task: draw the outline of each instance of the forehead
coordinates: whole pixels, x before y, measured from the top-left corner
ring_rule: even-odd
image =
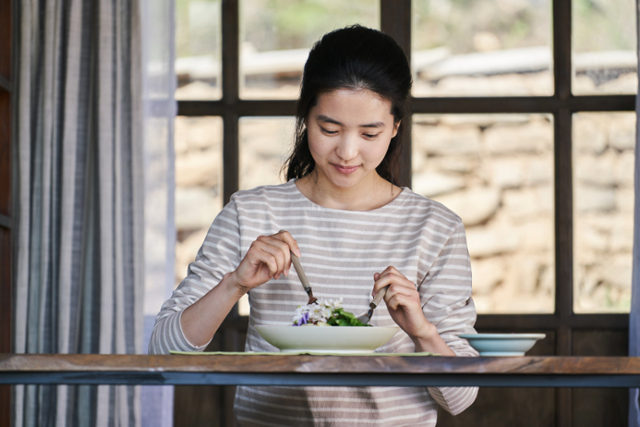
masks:
[[[393,120],[390,101],[383,98],[376,93],[366,89],[355,90],[347,89],[338,89],[332,91],[326,92],[319,95],[316,105],[311,109],[310,114],[314,115],[321,114],[325,116],[338,119],[333,116],[340,116],[344,119],[349,118],[356,120],[370,120],[374,118],[378,120]]]

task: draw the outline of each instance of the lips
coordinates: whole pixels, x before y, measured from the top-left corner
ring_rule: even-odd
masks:
[[[359,167],[360,166],[350,166],[344,165],[332,164],[333,167],[339,172],[343,174],[348,175],[356,171]]]

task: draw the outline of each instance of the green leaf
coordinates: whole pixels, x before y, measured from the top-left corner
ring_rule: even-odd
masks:
[[[351,326],[349,322],[343,318],[339,318],[336,320],[339,326]]]

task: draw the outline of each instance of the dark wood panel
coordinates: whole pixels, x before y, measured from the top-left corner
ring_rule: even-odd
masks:
[[[1,228],[10,229],[11,227],[12,222],[10,217],[2,214],[0,214],[0,226]]]
[[[0,0],[0,74],[8,79],[11,79],[11,66],[12,44],[12,0]]]
[[[620,426],[627,426],[628,420],[628,391],[624,389],[618,389],[602,388],[598,389],[584,388],[572,389],[572,401],[573,425],[577,427]],[[574,331],[573,336],[573,351],[575,355],[586,356],[624,356],[628,354],[628,333],[624,331],[589,330],[585,331]]]
[[[11,98],[12,84],[11,84],[13,28],[12,23],[13,18],[12,0],[0,0],[0,214],[4,214],[3,226],[0,230],[0,352],[10,352],[12,348],[11,343],[12,315],[11,248],[10,212],[11,206],[11,118]],[[11,426],[11,386],[0,386],[0,426]]]
[[[479,315],[476,325],[476,329],[484,332],[489,329],[498,330],[505,332],[532,332],[544,329],[558,328],[562,326],[566,326],[575,329],[595,329],[628,330],[629,320],[629,314],[573,314],[571,317],[563,319],[556,315],[550,314],[546,315],[536,314],[486,314]]]
[[[480,388],[476,402],[464,412],[454,417],[442,410],[439,410],[438,426],[447,427],[466,427],[470,426],[487,427],[533,426],[554,426],[556,390],[549,388],[489,388]],[[555,331],[539,330],[547,335],[545,339],[538,342],[526,355],[530,356],[543,356],[555,353]],[[483,332],[505,332],[499,329],[483,330]]]
[[[0,91],[0,214],[10,217],[11,207],[11,142],[11,97],[8,92]]]
[[[571,389],[572,405],[572,425],[576,427],[628,427],[628,400],[629,393],[627,389],[614,389],[602,388],[598,389],[584,388]]]
[[[628,331],[629,314],[604,314],[574,314],[568,319],[560,319],[557,315],[529,314],[485,314],[479,315],[476,324],[476,330],[484,332],[491,330],[506,332],[537,332],[543,330],[555,329],[565,325],[573,329],[598,329]],[[221,326],[221,330],[235,329],[245,334],[248,326],[248,317],[244,316],[227,317]]]
[[[12,85],[10,81],[4,76],[0,74],[0,92],[2,91],[7,92],[11,92],[12,90]]]
[[[0,353],[10,353],[12,349],[11,336],[12,314],[11,269],[11,231],[7,229],[0,229]],[[4,385],[0,387],[0,426],[10,426],[11,401],[11,386]]]
[[[219,426],[226,427],[222,415],[225,409],[224,402],[224,387],[220,386],[176,386],[174,390],[174,427],[208,426],[215,427]],[[207,351],[221,351],[222,347],[222,341],[221,334],[217,334],[205,350]]]
[[[454,416],[439,408],[438,415],[438,427],[509,427],[513,426],[528,427],[553,426],[555,421],[555,390],[547,388],[529,388],[525,389],[519,388],[510,389],[500,388],[480,388],[477,398],[473,405],[461,414]]]

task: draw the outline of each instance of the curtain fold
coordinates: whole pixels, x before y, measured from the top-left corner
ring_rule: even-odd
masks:
[[[142,39],[144,135],[145,157],[145,273],[144,312],[144,336],[141,351],[146,354],[156,317],[164,301],[168,299],[174,288],[175,241],[176,237],[174,214],[174,192],[175,186],[174,171],[175,159],[173,146],[174,124],[177,108],[174,96],[176,80],[174,68],[175,23],[175,0],[142,0]],[[144,386],[141,393],[142,415],[142,427],[171,427],[173,423],[173,386]]]
[[[51,0],[36,2],[23,0],[15,3],[19,10],[18,129],[18,178],[15,191],[18,212],[15,287],[14,349],[18,353],[137,353],[142,341],[142,302],[144,278],[144,230],[143,128],[140,0]],[[139,387],[109,386],[18,386],[14,388],[13,417],[15,426],[140,426]]]
[[[636,114],[637,120],[636,129],[635,166],[634,185],[635,189],[634,212],[634,229],[632,283],[632,288],[631,305],[629,319],[629,357],[640,357],[640,199],[639,195],[640,187],[640,120],[640,99],[636,95]],[[629,427],[640,427],[640,389],[629,389]],[[640,0],[636,0],[636,45],[639,63],[637,69],[640,73]],[[640,85],[637,93],[640,94]]]

